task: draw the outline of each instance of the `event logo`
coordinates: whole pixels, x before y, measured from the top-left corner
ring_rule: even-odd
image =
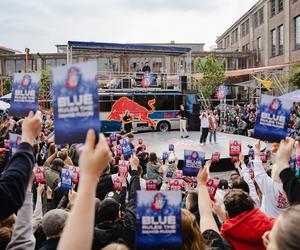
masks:
[[[165,195],[162,194],[162,193],[158,193],[154,196],[153,201],[151,204],[151,209],[154,211],[159,211],[163,209],[165,207],[166,203],[166,199]]]
[[[24,75],[22,80],[20,84],[22,86],[20,87],[26,88],[30,85],[31,81],[31,76],[27,74],[25,75]]]
[[[121,116],[128,111],[133,118],[138,118],[141,122],[145,122],[149,124],[154,127],[156,125],[155,121],[149,118],[149,114],[152,114],[155,110],[154,103],[155,105],[156,100],[154,99],[148,101],[148,104],[151,109],[149,111],[148,109],[133,101],[126,97],[122,97],[114,103],[111,111],[107,118],[109,120],[113,120],[117,121],[122,122],[122,120]]]
[[[276,111],[280,109],[282,105],[281,101],[277,98],[275,98],[271,103],[269,107],[270,110],[275,112]]]
[[[67,79],[65,85],[66,88],[69,89],[75,89],[77,87],[80,80],[80,74],[79,69],[75,68],[77,67],[72,67],[68,70],[68,74]]]

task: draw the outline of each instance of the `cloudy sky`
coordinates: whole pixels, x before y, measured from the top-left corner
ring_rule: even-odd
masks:
[[[215,44],[216,37],[221,34],[250,8],[258,0],[0,0],[0,45],[24,51],[24,47],[29,47],[32,52],[55,52],[54,44],[66,44],[68,40],[129,43],[156,42],[168,42],[172,40],[179,42],[206,43],[206,51]]]

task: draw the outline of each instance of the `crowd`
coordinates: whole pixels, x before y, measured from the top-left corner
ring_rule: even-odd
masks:
[[[182,241],[182,250],[214,249],[239,249],[243,250],[260,249],[299,249],[300,238],[298,233],[300,220],[300,195],[299,191],[300,183],[295,174],[296,169],[300,164],[300,143],[289,137],[277,144],[273,144],[271,150],[273,157],[268,158],[268,162],[262,161],[260,141],[256,142],[254,155],[247,157],[240,155],[235,164],[236,171],[231,174],[229,180],[218,180],[218,186],[213,197],[207,183],[210,178],[211,160],[206,161],[204,168],[194,179],[180,176],[177,166],[177,160],[174,150],[162,159],[154,152],[149,152],[141,139],[137,140],[133,134],[119,133],[114,138],[101,135],[97,143],[95,131],[87,131],[85,145],[55,145],[52,132],[53,126],[51,115],[31,112],[25,119],[17,120],[7,116],[1,124],[0,136],[0,249],[107,249],[136,249],[136,192],[147,188],[148,181],[152,181],[158,190],[178,189],[182,191],[181,225]],[[253,115],[256,111],[254,106],[248,105],[243,111],[236,107],[228,112],[228,117],[246,122],[248,131],[253,121]],[[10,132],[20,134],[22,139],[14,155],[10,157],[6,143]],[[61,172],[65,169],[71,169],[78,175],[73,181],[71,190],[63,188]],[[134,153],[127,159],[120,148],[120,139],[126,139]],[[129,174],[119,171],[119,162],[125,159],[129,161]],[[182,179],[182,185],[175,187],[170,184],[173,179]],[[292,126],[299,126],[299,108],[292,111],[298,119]],[[295,169],[290,166],[292,157],[295,157]],[[218,117],[211,111],[207,115],[211,117]],[[211,139],[215,136],[210,129]],[[265,167],[271,163],[273,168]],[[208,120],[209,128],[212,120]]]
[[[243,106],[238,105],[232,106],[227,106],[224,112],[221,111],[221,107],[219,106],[211,110],[209,109],[201,113],[200,116],[202,131],[206,139],[209,135],[209,142],[212,142],[212,137],[216,138],[215,135],[215,131],[218,130],[222,132],[247,136],[253,136],[256,121],[256,117],[258,110],[258,105],[251,103]],[[300,107],[294,103],[290,117],[290,122],[288,127],[290,136],[295,137],[299,136],[300,126]],[[203,120],[203,115],[208,118],[206,122],[204,118]],[[216,142],[216,139],[213,140]],[[204,130],[207,129],[207,131]]]

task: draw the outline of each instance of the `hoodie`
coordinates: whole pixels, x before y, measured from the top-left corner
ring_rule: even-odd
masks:
[[[262,237],[265,232],[271,230],[275,219],[268,217],[258,209],[254,208],[253,210],[244,212],[235,217],[228,219],[223,225],[221,229],[221,234],[224,238],[230,242],[234,249],[241,250],[264,250],[265,248],[263,244]]]

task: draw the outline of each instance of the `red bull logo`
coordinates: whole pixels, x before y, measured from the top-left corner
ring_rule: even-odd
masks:
[[[112,109],[107,119],[109,120],[113,120],[122,122],[122,116],[128,111],[131,117],[139,119],[141,122],[145,122],[149,124],[154,127],[156,125],[155,121],[149,118],[149,114],[152,114],[155,110],[154,103],[155,105],[156,100],[154,99],[148,101],[148,106],[152,109],[148,110],[148,109],[133,101],[126,97],[122,97],[114,103],[112,107]]]

